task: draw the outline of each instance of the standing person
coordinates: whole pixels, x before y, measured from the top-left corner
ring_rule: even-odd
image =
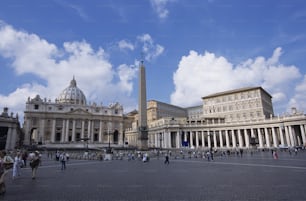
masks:
[[[32,179],[35,179],[36,178],[36,174],[38,167],[40,163],[40,160],[39,153],[40,152],[36,151],[35,152],[30,154],[30,164],[32,171]]]
[[[61,168],[61,170],[65,170],[66,169],[66,165],[67,157],[65,152],[62,152],[60,156]]]
[[[170,165],[169,164],[169,156],[170,155],[166,154],[164,164]]]
[[[21,155],[20,151],[19,153],[18,151],[14,159],[13,172],[13,179],[14,179],[18,176],[20,176],[21,170],[21,166],[23,165],[23,161]]]

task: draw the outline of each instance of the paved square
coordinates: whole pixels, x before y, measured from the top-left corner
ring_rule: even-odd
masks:
[[[276,161],[272,158],[271,153],[259,152],[252,156],[247,154],[241,158],[234,156],[227,158],[216,157],[214,161],[209,161],[202,159],[170,159],[170,165],[165,165],[162,158],[158,160],[153,158],[148,164],[140,161],[115,160],[111,161],[77,160],[69,160],[66,171],[61,171],[59,162],[45,159],[39,168],[36,180],[32,180],[30,169],[22,169],[22,175],[12,182],[10,171],[6,177],[7,193],[0,199],[6,201],[105,201],[206,201],[235,201],[306,201],[305,181],[306,177],[306,152],[299,152],[297,156],[290,155],[286,152],[279,154],[280,158]]]

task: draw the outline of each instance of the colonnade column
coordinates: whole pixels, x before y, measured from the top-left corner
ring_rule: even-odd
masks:
[[[292,130],[292,126],[288,126],[289,128],[289,134],[291,142],[291,146],[295,146],[296,145],[293,135]]]
[[[190,148],[193,147],[193,132],[191,131],[189,132],[190,134],[189,138],[191,139],[189,139],[190,143]]]
[[[219,135],[220,147],[223,148],[223,141],[222,130],[219,130]]]
[[[241,131],[241,129],[238,129],[238,135],[239,147],[242,148],[243,146],[243,141]]]
[[[263,144],[261,131],[260,128],[257,128],[258,135],[259,145],[260,148],[263,148]]]
[[[278,141],[276,136],[275,129],[276,128],[272,127],[272,132],[273,144],[275,148],[278,147]]]
[[[226,143],[226,147],[229,148],[230,148],[230,146],[229,135],[228,130],[225,130]]]
[[[199,146],[199,142],[198,131],[195,131],[196,139],[196,148],[200,147]]]
[[[210,150],[211,146],[211,141],[210,136],[210,132],[209,130],[207,135],[208,143],[208,147]]]
[[[201,131],[202,142],[202,146],[204,149],[205,145],[205,140],[204,135],[204,131]]]
[[[235,149],[237,142],[236,144],[236,139],[234,131],[235,130],[231,130],[232,140],[232,144]]]
[[[303,146],[304,146],[306,142],[305,129],[304,125],[300,125],[300,127],[302,138],[303,144],[302,142]]]
[[[279,132],[281,141],[281,145],[284,146],[285,146],[284,137],[283,130],[281,126],[279,126]]]
[[[291,144],[289,134],[288,128],[289,127],[285,126],[285,134],[286,138],[287,146],[291,146]]]
[[[264,128],[265,133],[266,147],[269,148],[271,147],[269,135],[267,127]]]
[[[216,132],[214,129],[213,134],[213,139],[214,143],[213,141],[214,145],[214,148],[217,148],[217,139]]]
[[[250,138],[249,140],[248,130],[246,129],[244,129],[244,133],[245,143],[245,147],[248,148],[249,148],[250,144]]]

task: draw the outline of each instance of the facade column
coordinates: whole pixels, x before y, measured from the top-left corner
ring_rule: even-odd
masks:
[[[63,119],[62,122],[62,126],[61,139],[60,141],[63,142],[65,142],[65,121],[67,120]]]
[[[265,148],[263,146],[263,142],[262,138],[261,129],[259,128],[257,128],[258,133],[259,147],[261,148]]]
[[[93,141],[93,135],[91,127],[92,127],[92,120],[88,120],[88,130],[87,128],[88,131],[87,136],[89,139],[89,141],[87,141],[92,143]]]
[[[213,139],[214,143],[213,141],[214,145],[214,148],[217,148],[217,139],[216,132],[214,129],[213,134]]]
[[[65,142],[68,142],[69,140],[69,119],[67,119],[66,122],[65,135]]]
[[[177,131],[176,134],[176,148],[180,148],[182,146],[180,145],[181,143],[180,144],[181,135],[180,131]]]
[[[76,141],[75,136],[76,125],[76,121],[77,120],[73,119],[72,124],[72,142],[75,142]]]
[[[52,125],[51,138],[51,142],[54,143],[55,141],[55,137],[56,123],[56,119],[53,119],[52,121]]]
[[[272,129],[272,132],[273,144],[276,149],[278,146],[278,141],[276,136],[275,129],[274,127],[270,128]]]
[[[265,127],[264,130],[265,133],[266,147],[269,148],[271,147],[269,135],[267,127]]]
[[[238,129],[238,138],[239,144],[239,148],[242,148],[243,146],[243,141],[241,131],[241,129]]]
[[[98,139],[99,143],[102,143],[103,141],[103,121],[99,120],[99,135]]]
[[[302,138],[302,142],[303,140],[302,145],[305,146],[306,142],[305,129],[305,125],[301,124],[303,125],[300,125],[300,127]]]
[[[84,138],[84,131],[85,127],[84,129],[85,125],[85,121],[83,120],[82,119],[81,132],[81,138]]]
[[[248,130],[246,129],[244,129],[244,133],[245,143],[245,147],[248,148],[250,147],[250,139],[248,134]]]
[[[45,121],[46,121],[43,117],[40,122],[41,125],[39,133],[38,142],[44,143],[45,141]]]
[[[219,138],[220,144],[220,148],[223,148],[223,141],[222,130],[219,130]]]
[[[226,143],[226,147],[229,148],[230,148],[230,146],[229,135],[228,130],[225,130]]]

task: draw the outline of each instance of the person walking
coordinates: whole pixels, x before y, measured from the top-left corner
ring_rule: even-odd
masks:
[[[164,164],[165,164],[169,165],[170,161],[169,163],[169,156],[170,155],[166,154]]]
[[[66,166],[67,156],[65,152],[62,152],[60,155],[61,169],[61,170],[65,170],[66,168]]]
[[[40,153],[38,151],[34,151],[36,152],[30,154],[30,166],[32,170],[32,178],[33,180],[36,179],[36,174],[38,167],[40,163]]]
[[[22,157],[20,152],[17,152],[17,153],[14,159],[13,171],[13,175],[12,176],[13,180],[16,179],[17,176],[20,176],[21,172],[21,167],[23,166],[23,162]]]

